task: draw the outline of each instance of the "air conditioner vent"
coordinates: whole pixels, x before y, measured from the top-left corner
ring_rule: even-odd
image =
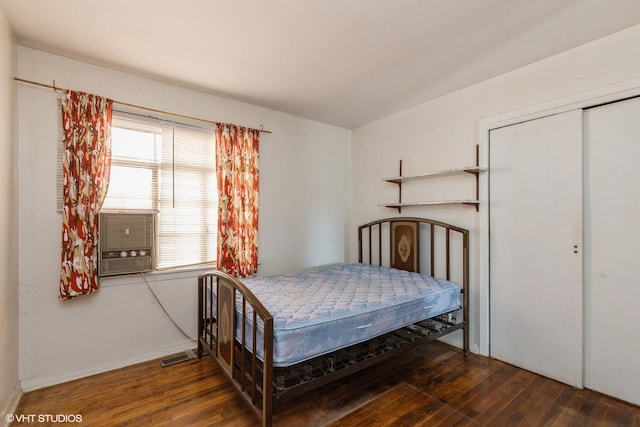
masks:
[[[153,213],[128,213],[119,212],[115,213],[100,213],[99,246],[99,276],[106,276],[153,271],[155,264],[155,249],[154,242],[155,228],[154,221],[155,217]]]

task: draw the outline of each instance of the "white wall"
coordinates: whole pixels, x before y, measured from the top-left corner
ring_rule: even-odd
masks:
[[[56,94],[52,90],[21,83],[18,88],[20,190],[20,377],[23,388],[27,390],[160,356],[185,348],[193,348],[194,344],[180,334],[165,317],[140,278],[109,280],[97,293],[67,301],[58,300],[61,218],[55,207],[55,174],[57,123]],[[83,63],[20,46],[18,50],[18,74],[21,78],[62,87],[98,94],[120,101],[184,115],[254,127],[262,125],[273,133],[261,135],[260,173],[259,274],[263,275],[300,270],[316,265],[345,261],[345,225],[348,207],[349,131],[344,129],[233,101],[201,92]],[[196,336],[196,273],[186,274],[147,275],[149,280],[170,313],[189,335]]]
[[[2,11],[0,10],[0,80],[0,350],[0,414],[11,413],[21,392],[18,383],[18,266],[17,204],[18,196],[16,157],[17,159],[17,140],[15,136],[15,118],[16,102],[15,87],[13,79],[17,65],[16,45],[9,26]],[[0,423],[5,423],[2,416]]]
[[[352,213],[348,222],[348,228],[383,215],[391,216],[398,212],[377,205],[397,198],[395,185],[382,182],[380,178],[397,175],[398,160],[403,158],[405,175],[465,166],[473,164],[475,147],[484,137],[481,133],[481,120],[517,110],[530,111],[547,108],[551,104],[571,103],[587,92],[599,91],[603,93],[616,91],[621,87],[640,87],[640,34],[639,25],[556,56],[544,60],[355,129],[352,133]],[[487,352],[487,313],[481,312],[486,302],[488,288],[486,272],[486,252],[480,246],[487,228],[480,221],[486,221],[486,206],[482,205],[479,215],[471,207],[459,206],[405,208],[401,214],[429,217],[470,228],[472,232],[471,241],[471,350]],[[403,187],[403,196],[426,199],[467,197],[473,195],[472,179],[463,176],[427,181],[410,182]],[[350,239],[348,253],[351,260],[356,258],[356,242]],[[486,193],[481,185],[481,199],[486,201]]]

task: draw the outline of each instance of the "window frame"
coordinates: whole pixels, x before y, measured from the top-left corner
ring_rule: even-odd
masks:
[[[128,106],[124,107],[113,107],[113,119],[112,129],[116,127],[142,131],[149,122],[153,124],[160,136],[160,151],[164,145],[166,127],[178,127],[183,131],[192,129],[204,139],[205,133],[208,146],[205,151],[211,154],[211,167],[191,167],[177,164],[174,155],[170,166],[160,153],[158,161],[138,161],[132,158],[112,156],[111,166],[151,170],[152,182],[152,204],[151,209],[102,207],[101,212],[147,212],[156,214],[154,242],[155,257],[154,270],[145,274],[206,270],[217,267],[217,212],[218,200],[215,149],[216,142],[214,125],[183,119],[177,120],[172,117],[164,117],[160,115],[150,115],[147,111]],[[162,214],[161,199],[162,171],[168,167],[188,173],[194,172],[202,178],[196,181],[209,190],[212,185],[215,191],[207,191],[207,194],[215,194],[215,197],[197,198],[202,201],[198,205],[200,224],[204,224],[205,233],[195,231],[190,235],[207,236],[199,239],[193,246],[198,246],[197,253],[207,255],[208,261],[203,258],[193,263],[177,263],[170,265],[160,265],[161,255],[161,234],[167,235],[167,229],[161,229],[161,222],[158,216]],[[57,204],[58,212],[62,212],[62,153],[64,149],[64,134],[59,120],[58,133],[58,163],[56,180],[57,188]],[[172,253],[180,251],[175,247],[180,247],[180,241],[176,238],[179,225],[174,225],[168,232],[177,243],[173,246]],[[132,129],[117,120],[123,116],[129,121],[135,122],[139,118],[139,129]],[[207,211],[214,211],[211,218],[206,216]],[[127,276],[110,276],[109,279]],[[61,101],[57,104],[61,112]]]

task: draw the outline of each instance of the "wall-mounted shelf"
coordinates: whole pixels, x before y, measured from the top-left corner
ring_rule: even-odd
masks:
[[[415,180],[455,175],[464,173],[468,173],[476,175],[480,172],[484,171],[487,169],[477,166],[473,166],[469,167],[459,168],[445,170],[412,175],[408,175],[388,178],[383,179],[384,181],[394,183],[398,183],[410,181]]]
[[[443,200],[441,201],[435,201],[409,202],[393,203],[381,204],[378,206],[383,207],[396,208],[400,209],[401,207],[416,206],[438,205],[455,204],[461,204],[473,206],[479,206],[479,200]]]
[[[478,166],[478,147],[476,147],[476,166],[472,166],[431,172],[409,175],[402,175],[402,160],[400,160],[399,173],[398,177],[383,178],[385,182],[393,183],[398,185],[398,202],[379,204],[380,207],[396,208],[400,214],[402,207],[415,206],[442,205],[446,205],[453,204],[474,206],[477,212],[479,209],[479,188],[478,177],[481,172],[486,171],[486,168]],[[470,174],[475,177],[476,185],[476,199],[424,201],[402,201],[402,184],[406,182],[425,179],[458,175],[461,174]]]

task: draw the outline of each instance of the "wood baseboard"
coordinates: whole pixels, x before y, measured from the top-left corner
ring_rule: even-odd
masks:
[[[54,385],[110,371],[150,360],[157,359],[175,353],[186,350],[195,348],[196,344],[189,340],[184,341],[168,346],[155,349],[148,352],[111,359],[58,372],[29,378],[21,379],[20,385],[23,391],[27,392]]]
[[[0,426],[4,427],[8,427],[10,424],[7,419],[7,415],[11,414],[15,414],[21,398],[23,394],[22,390],[19,383],[16,383],[14,387],[13,392],[3,408],[0,408],[0,414],[2,414],[2,417],[0,417]]]

